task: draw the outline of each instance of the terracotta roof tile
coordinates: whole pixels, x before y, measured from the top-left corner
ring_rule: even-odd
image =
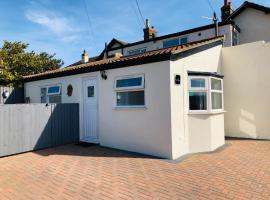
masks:
[[[91,71],[96,71],[103,70],[102,67],[117,68],[117,65],[126,66],[130,66],[134,65],[143,64],[146,59],[150,62],[152,58],[160,57],[163,56],[164,60],[169,60],[171,55],[177,53],[183,52],[192,49],[208,44],[223,40],[225,38],[222,36],[218,37],[203,40],[186,44],[187,45],[181,45],[174,47],[166,48],[150,51],[144,53],[120,57],[116,58],[109,58],[101,60],[84,63],[68,67],[55,70],[48,71],[43,73],[25,76],[24,79],[26,81],[38,80],[47,78],[51,78],[51,75],[57,75],[62,74],[63,77],[69,74],[68,72],[75,71],[79,71],[79,73],[85,73],[89,71],[82,71],[85,69],[93,69]],[[114,64],[114,67],[109,66]],[[131,63],[134,61],[136,63]]]

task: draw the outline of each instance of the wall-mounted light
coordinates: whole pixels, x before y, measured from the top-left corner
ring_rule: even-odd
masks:
[[[180,85],[181,83],[181,76],[177,74],[176,76],[175,74],[175,83],[176,85]]]
[[[73,87],[70,83],[67,87],[67,94],[70,98],[72,95],[73,91]]]
[[[102,79],[106,80],[107,78],[107,73],[104,69],[103,71],[100,71],[101,77]]]

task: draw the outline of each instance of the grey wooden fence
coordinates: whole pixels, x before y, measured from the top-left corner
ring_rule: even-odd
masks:
[[[13,105],[0,105],[0,156],[4,156],[50,147],[78,142],[79,138],[79,108],[78,104],[50,104],[46,106],[45,104],[17,104]]]

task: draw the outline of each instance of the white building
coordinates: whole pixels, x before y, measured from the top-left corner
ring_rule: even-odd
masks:
[[[80,141],[99,143],[100,145],[172,159],[177,158],[188,153],[212,151],[224,144],[223,82],[220,73],[221,50],[223,42],[223,36],[185,45],[152,51],[130,56],[115,57],[82,64],[75,66],[25,77],[25,95],[31,103],[80,103]]]

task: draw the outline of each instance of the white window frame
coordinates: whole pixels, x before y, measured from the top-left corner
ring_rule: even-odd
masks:
[[[118,109],[121,108],[146,108],[145,89],[145,79],[144,74],[139,74],[141,75],[132,75],[120,76],[116,77],[114,83],[115,97],[114,104],[114,108]],[[117,105],[117,93],[120,92],[132,92],[135,91],[144,91],[144,105]],[[124,87],[116,88],[117,80],[127,79],[132,78],[137,78],[140,77],[142,78],[142,82],[140,86]]]
[[[208,89],[208,78],[204,76],[194,76],[191,78],[189,78],[189,90],[194,91],[198,91],[196,90],[203,91],[204,91]],[[205,82],[205,87],[192,87],[191,85],[191,81],[195,79],[200,80],[204,80]]]
[[[128,76],[124,76],[116,77],[114,83],[114,88],[116,91],[127,90],[143,89],[144,89],[144,75],[126,75]],[[142,82],[141,85],[137,86],[123,87],[117,87],[117,81],[120,80],[126,79],[130,79],[133,78],[142,78]]]
[[[210,107],[211,111],[217,112],[218,111],[223,111],[224,109],[224,99],[223,95],[224,97],[223,84],[223,79],[211,76],[209,78],[210,85],[209,89],[210,91],[209,93],[210,97],[209,99],[211,107],[211,109]],[[212,92],[219,93],[222,95],[221,101],[222,99],[222,107],[219,109],[213,109],[212,106]],[[211,84],[211,79],[212,79],[220,80],[221,82],[221,90],[218,90],[212,89]]]
[[[61,95],[61,85],[57,84],[58,85],[53,85],[47,86],[47,94],[45,94],[49,96],[54,95]],[[59,87],[59,92],[51,93],[49,93],[49,88],[51,88],[52,87]],[[45,87],[44,86],[44,88],[45,88]]]
[[[208,92],[209,86],[208,88],[209,82],[208,84],[209,80],[208,77],[202,76],[189,76],[188,81],[189,79],[189,84],[188,99],[189,102],[189,92],[205,92],[206,94],[207,102],[206,107],[207,105],[207,109],[205,110],[191,110],[189,109],[190,107],[188,103],[188,109],[190,113],[208,113],[209,111],[209,96]],[[205,82],[205,87],[191,87],[191,80],[195,80],[193,79],[203,79]]]
[[[224,98],[223,83],[223,79],[221,78],[216,77],[212,76],[194,76],[190,75],[192,76],[188,76],[189,87],[188,88],[188,110],[190,114],[203,114],[214,113],[223,112],[224,110]],[[189,99],[189,92],[206,92],[207,104],[207,109],[205,110],[190,110]],[[212,95],[211,97],[212,92],[217,92],[222,94],[222,108],[220,109],[212,109]],[[205,81],[205,87],[191,87],[191,80],[193,80],[194,79],[204,79]],[[221,90],[212,90],[211,87],[211,79],[214,79],[221,80]]]
[[[40,103],[41,101],[41,90],[42,88],[46,88],[46,95],[45,93],[46,97],[45,95],[46,99],[46,103],[49,103],[49,96],[58,95],[61,97],[61,104],[62,102],[62,88],[61,84],[53,84],[51,85],[39,86],[40,90]],[[55,93],[52,93],[48,94],[48,90],[50,87],[54,87],[55,86],[59,86],[60,89],[59,92]]]

